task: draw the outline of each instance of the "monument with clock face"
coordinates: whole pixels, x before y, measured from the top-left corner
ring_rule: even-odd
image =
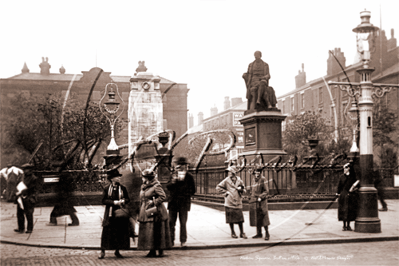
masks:
[[[146,71],[147,69],[144,65],[144,61],[140,61],[139,66],[136,70],[136,73],[131,77],[130,82],[131,86],[130,91],[128,113],[129,122],[128,126],[129,154],[131,154],[134,146],[134,142],[138,141],[140,137],[146,138],[163,130],[163,111],[162,94],[160,90],[160,77]]]

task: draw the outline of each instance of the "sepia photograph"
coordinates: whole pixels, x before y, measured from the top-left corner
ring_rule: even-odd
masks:
[[[399,265],[399,47],[395,30],[399,31],[398,2],[391,0],[316,1],[222,0],[158,0],[80,1],[1,1],[0,88],[0,265],[227,265]]]

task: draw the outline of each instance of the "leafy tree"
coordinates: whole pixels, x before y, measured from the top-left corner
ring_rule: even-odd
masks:
[[[333,137],[334,129],[330,124],[329,121],[323,118],[321,114],[310,111],[287,118],[285,129],[282,135],[283,149],[290,155],[297,155],[301,159],[308,154],[309,147],[308,144],[308,139],[318,139],[319,143],[315,151],[320,155],[324,155],[333,152],[338,152],[345,145],[345,140],[339,140],[340,142],[336,143],[332,141]]]
[[[373,144],[376,149],[377,157],[380,161],[381,167],[391,168],[395,166],[397,159],[397,144],[395,148],[394,132],[396,132],[398,125],[398,118],[396,114],[391,110],[387,104],[382,103],[380,99],[376,99],[373,110]]]
[[[64,159],[68,152],[75,151],[69,154],[75,158],[71,162],[70,168],[80,168],[87,157],[89,150],[85,150],[83,143],[93,151],[95,144],[99,145],[103,141],[109,139],[110,135],[110,130],[109,123],[99,110],[98,105],[92,102],[89,106],[87,112],[87,118],[84,117],[84,104],[72,94],[68,102],[64,107],[60,95],[48,95],[44,97],[36,97],[34,96],[27,98],[20,94],[11,99],[10,106],[5,109],[6,116],[5,127],[6,142],[4,149],[6,154],[11,154],[16,152],[20,157],[16,159],[20,165],[28,159],[40,142],[43,143],[35,157],[35,163],[39,169],[48,169],[51,161]],[[86,139],[84,139],[83,132],[83,122],[86,118]],[[121,125],[117,123],[118,127],[116,133],[120,132]]]

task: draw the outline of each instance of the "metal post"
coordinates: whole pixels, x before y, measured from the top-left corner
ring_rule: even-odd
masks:
[[[359,205],[358,214],[355,223],[355,232],[370,233],[381,233],[381,223],[378,217],[378,206],[377,191],[373,184],[373,178],[372,174],[373,168],[373,145],[372,122],[373,104],[372,95],[373,85],[370,79],[370,76],[374,69],[370,69],[366,64],[363,69],[359,69],[358,72],[362,77],[360,84],[361,95],[359,99],[360,125],[360,155],[359,160],[360,174],[360,181],[361,187],[359,190]]]

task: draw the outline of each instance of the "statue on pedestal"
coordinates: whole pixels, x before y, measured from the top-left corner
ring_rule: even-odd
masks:
[[[277,102],[274,89],[269,86],[269,81],[270,77],[269,68],[268,64],[261,59],[262,54],[259,50],[254,53],[255,57],[255,61],[249,64],[247,73],[243,74],[247,89],[246,97],[248,101],[247,110],[252,112],[257,111],[265,111],[276,108],[276,104]]]

